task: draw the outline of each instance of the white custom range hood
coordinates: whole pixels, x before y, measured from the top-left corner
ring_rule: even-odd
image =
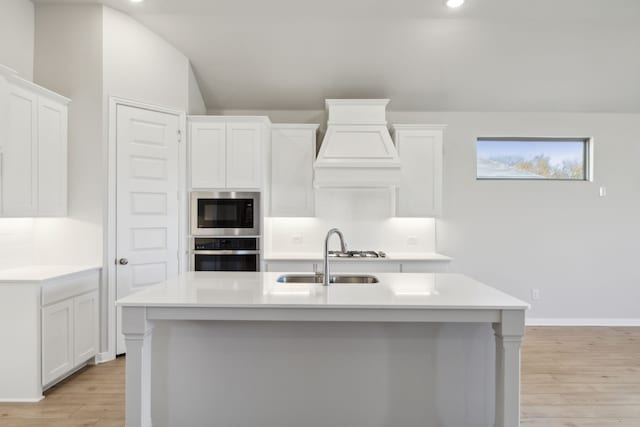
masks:
[[[389,99],[326,99],[326,106],[328,113],[328,127],[314,166],[315,172],[314,187],[369,188],[395,186],[399,184],[401,163],[387,128],[386,115],[386,107]]]

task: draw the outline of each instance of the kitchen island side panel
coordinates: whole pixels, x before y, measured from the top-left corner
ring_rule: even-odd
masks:
[[[379,427],[390,426],[484,427],[492,425],[494,404],[495,342],[490,324],[335,323],[172,321],[155,321],[151,383],[153,427],[177,425],[204,426],[212,425],[277,427],[296,426],[316,427],[331,425]]]

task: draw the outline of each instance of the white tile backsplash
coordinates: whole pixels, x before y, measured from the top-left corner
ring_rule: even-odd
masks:
[[[316,217],[302,218],[265,218],[265,248],[268,253],[289,252],[322,252],[325,235],[330,228],[337,227],[342,231],[350,249],[382,250],[388,252],[418,253],[435,252],[435,220],[431,218],[400,218],[392,217],[392,200],[388,189],[347,190],[339,190],[321,189],[316,192]],[[330,246],[333,250],[339,248],[338,238],[332,237]]]
[[[34,248],[33,218],[0,218],[0,269],[18,267],[33,264]]]

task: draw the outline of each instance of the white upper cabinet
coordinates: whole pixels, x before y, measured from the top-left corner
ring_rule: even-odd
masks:
[[[319,125],[307,125],[303,124],[287,125],[273,124],[272,128],[271,147],[271,216],[280,217],[307,217],[315,215],[314,208],[313,166],[316,155],[316,133]]]
[[[2,151],[3,216],[35,216],[37,212],[37,112],[38,98],[36,94],[17,86],[9,85],[6,99],[8,103],[7,132],[7,139]]]
[[[198,122],[190,124],[191,175],[191,184],[193,188],[222,188],[226,187],[226,125],[223,123],[206,123]]]
[[[267,119],[261,118],[245,118],[245,122],[239,118],[216,116],[191,116],[189,120],[190,161],[191,187],[195,189],[260,189],[262,182],[262,161]]]
[[[38,192],[38,214],[42,216],[66,216],[67,210],[67,106],[41,97],[38,102]]]
[[[70,100],[20,78],[3,67],[0,67],[0,216],[9,217],[66,216],[67,211],[67,105]]]
[[[397,189],[396,217],[435,217],[441,215],[442,205],[443,144],[444,125],[394,125],[393,130],[395,143],[401,162],[401,182]]]
[[[227,188],[259,188],[261,185],[262,162],[261,131],[262,126],[257,123],[228,123],[227,128],[226,166]]]

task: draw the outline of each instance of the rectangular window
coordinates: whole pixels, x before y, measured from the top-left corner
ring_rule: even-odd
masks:
[[[581,181],[588,180],[589,160],[589,138],[477,138],[477,179],[546,180],[570,180]]]

